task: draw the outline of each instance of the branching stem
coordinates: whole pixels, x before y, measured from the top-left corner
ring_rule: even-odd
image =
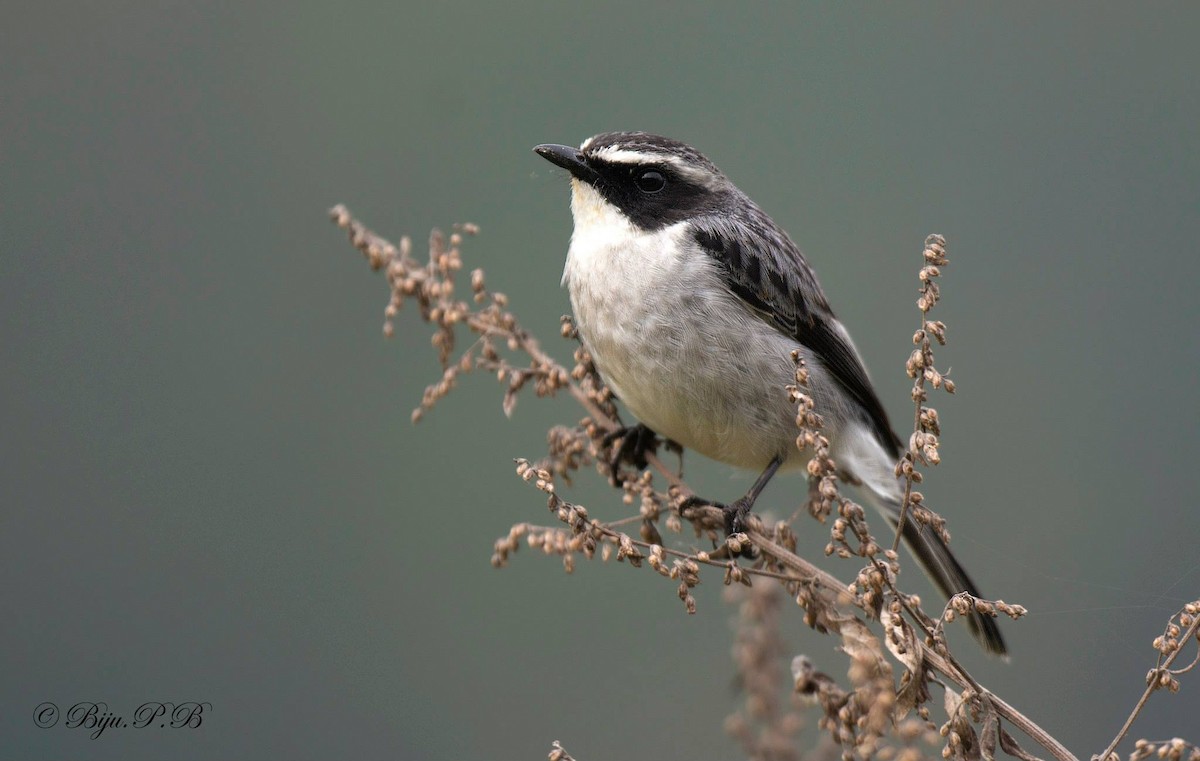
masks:
[[[1179,640],[1180,646],[1171,653],[1166,659],[1149,673],[1147,686],[1122,727],[1107,748],[1101,753],[1092,757],[1092,761],[1104,761],[1109,758],[1119,743],[1125,738],[1135,721],[1153,693],[1162,686],[1160,679],[1161,675],[1168,670],[1183,649],[1182,644],[1188,642],[1195,637],[1200,626],[1200,615],[1195,615],[1190,626]]]

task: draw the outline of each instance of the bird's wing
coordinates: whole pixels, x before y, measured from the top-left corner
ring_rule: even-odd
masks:
[[[878,439],[891,454],[898,457],[900,443],[891,427],[884,409],[874,391],[863,363],[844,328],[830,309],[815,274],[793,242],[764,212],[752,205],[751,213],[734,221],[716,216],[693,221],[693,237],[703,250],[716,260],[725,285],[767,322],[814,353],[849,394],[861,404]]]

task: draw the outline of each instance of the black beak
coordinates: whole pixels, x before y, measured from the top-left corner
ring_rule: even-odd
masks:
[[[598,174],[588,164],[582,152],[575,148],[567,146],[554,144],[543,144],[533,147],[535,152],[552,163],[570,172],[572,176],[585,182],[592,183],[598,178]]]

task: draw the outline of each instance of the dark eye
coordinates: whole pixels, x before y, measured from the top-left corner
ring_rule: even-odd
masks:
[[[637,186],[643,193],[652,194],[657,193],[664,189],[666,182],[666,178],[661,172],[654,170],[648,170],[639,174],[636,181]]]

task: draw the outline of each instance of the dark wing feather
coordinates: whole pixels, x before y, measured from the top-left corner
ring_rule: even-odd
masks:
[[[848,393],[859,402],[879,440],[892,456],[899,456],[900,443],[892,429],[886,413],[871,385],[865,368],[855,349],[844,336],[826,300],[815,275],[794,243],[767,215],[751,204],[748,213],[734,220],[717,217],[709,217],[693,220],[693,234],[697,243],[717,261],[726,286],[766,321],[813,352],[824,364]]]

